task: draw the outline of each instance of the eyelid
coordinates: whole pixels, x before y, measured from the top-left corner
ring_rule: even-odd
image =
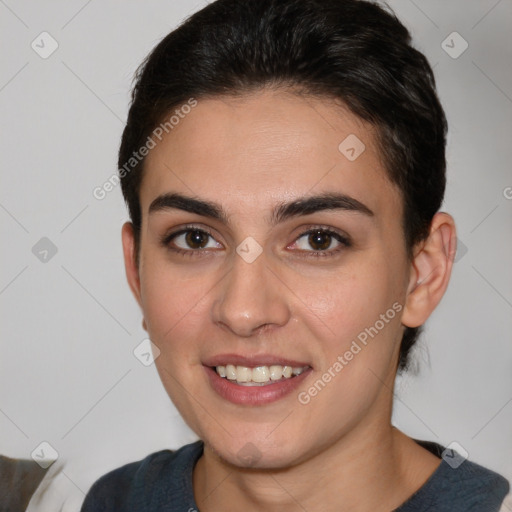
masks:
[[[341,247],[321,251],[312,249],[313,250],[307,250],[299,249],[298,252],[306,253],[309,256],[327,256],[334,255],[342,250],[352,246],[352,241],[349,235],[329,226],[319,225],[312,225],[314,226],[309,226],[296,237],[291,245],[296,244],[298,240],[303,237],[320,231],[331,236],[337,240],[341,246]]]
[[[168,247],[172,240],[181,235],[190,231],[197,231],[202,232],[206,234],[216,241],[216,243],[222,244],[208,227],[192,224],[188,224],[190,225],[185,225],[165,233],[160,239],[161,243],[164,247]],[[191,249],[185,250],[177,247],[172,249],[179,252],[199,252],[199,249]],[[209,248],[201,250],[204,252],[213,249]]]
[[[306,231],[302,231],[287,247],[296,243],[300,238],[316,232],[321,231],[333,237],[340,243],[341,247],[322,251],[316,250],[311,251],[300,249],[296,252],[301,252],[313,257],[322,256],[322,257],[333,256],[342,250],[352,246],[352,240],[348,235],[329,226],[321,225],[312,225],[305,227],[301,227]],[[183,249],[179,247],[170,247],[170,242],[175,238],[190,231],[197,231],[205,233],[221,245],[224,245],[217,240],[211,229],[205,226],[193,224],[187,224],[171,231],[165,234],[161,237],[161,244],[173,251],[178,253],[190,255],[197,253],[206,253],[213,250],[219,250],[210,248],[202,249]]]
[[[313,225],[301,226],[301,230],[299,235],[294,239],[296,240],[301,237],[305,235],[313,233],[319,231],[338,237],[344,241],[348,243],[352,243],[351,237],[343,231],[328,225],[315,224]]]

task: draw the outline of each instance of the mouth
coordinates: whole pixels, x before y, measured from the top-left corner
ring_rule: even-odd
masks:
[[[313,370],[312,366],[304,362],[288,360],[272,356],[260,356],[248,357],[231,354],[211,358],[203,363],[213,390],[221,397],[233,403],[241,405],[263,405],[281,399],[297,388],[300,384]]]
[[[247,386],[264,386],[272,384],[296,377],[311,368],[309,365],[292,367],[287,365],[265,365],[252,367],[230,364],[225,365],[219,365],[213,368],[220,377],[238,385]]]

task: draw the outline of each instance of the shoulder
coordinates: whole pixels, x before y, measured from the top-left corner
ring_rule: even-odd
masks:
[[[200,441],[184,446],[177,451],[165,450],[153,453],[139,461],[127,464],[108,473],[95,482],[89,491],[81,508],[81,512],[126,512],[136,510],[141,512],[146,511],[158,510],[165,499],[174,494],[177,498],[184,495],[183,482],[186,473],[191,472],[196,461],[202,453],[202,443]],[[177,489],[173,494],[173,487]]]
[[[151,492],[155,475],[159,474],[175,460],[175,452],[164,450],[152,454],[140,461],[127,464],[108,473],[95,482],[87,494],[80,512],[100,512],[129,510],[133,501],[138,499],[139,488]]]
[[[503,501],[509,490],[509,484],[507,480],[499,474],[473,462],[465,461],[462,465],[455,469],[446,464],[444,470],[445,478],[443,484],[443,489],[445,493],[460,502],[459,510],[470,511],[481,511],[490,512],[499,510]]]
[[[416,511],[485,512],[498,512],[509,489],[509,482],[499,474],[471,461],[467,460],[454,450],[445,449],[434,443],[420,443],[443,460],[438,468],[421,488],[403,505],[397,511],[403,512]]]

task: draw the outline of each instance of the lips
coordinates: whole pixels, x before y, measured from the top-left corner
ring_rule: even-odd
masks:
[[[212,389],[222,398],[237,405],[249,405],[253,406],[269,404],[285,397],[298,387],[308,376],[312,371],[312,367],[306,362],[268,354],[244,356],[239,354],[221,354],[205,360],[203,364]],[[273,381],[268,382],[263,385],[251,385],[247,382],[242,383],[220,376],[217,368],[222,367],[226,368],[228,365],[242,367],[249,369],[276,366],[304,369],[299,373]]]
[[[268,366],[275,365],[295,367],[301,367],[312,366],[306,361],[294,360],[279,356],[269,354],[251,355],[229,354],[222,354],[213,356],[203,361],[203,365],[210,367],[225,366],[229,364],[253,368],[261,366]]]

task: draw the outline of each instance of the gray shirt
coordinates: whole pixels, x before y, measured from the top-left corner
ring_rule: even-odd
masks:
[[[200,511],[193,497],[192,475],[195,464],[203,452],[203,443],[198,441],[175,451],[164,450],[150,455],[141,461],[128,464],[109,473],[98,480],[89,492],[80,512],[195,512]],[[506,494],[509,490],[509,483],[505,478],[475,463],[465,460],[455,468],[443,459],[440,465],[423,486],[394,512],[498,512]],[[416,441],[440,458],[444,448],[438,444],[430,442]]]

